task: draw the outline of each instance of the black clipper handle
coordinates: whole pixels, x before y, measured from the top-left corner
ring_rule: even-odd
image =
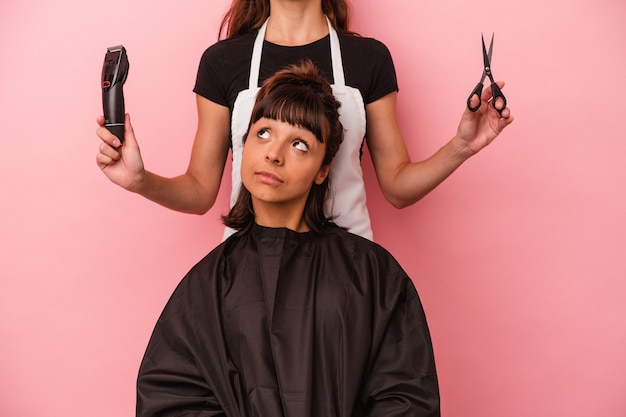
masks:
[[[120,45],[108,48],[104,60],[101,79],[103,107],[105,122],[105,127],[108,129],[123,143],[124,139],[124,128],[125,108],[123,90],[123,85],[125,82],[128,74],[129,64],[125,48]]]

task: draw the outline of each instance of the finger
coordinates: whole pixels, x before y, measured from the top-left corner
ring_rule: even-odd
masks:
[[[114,148],[118,148],[121,144],[118,138],[106,128],[104,127],[99,127],[96,131],[96,135],[105,143],[109,145]]]
[[[488,85],[483,91],[481,97],[483,101],[488,101],[492,98],[493,94],[492,90],[491,85]],[[500,89],[504,89],[505,83],[502,81],[497,81],[496,84]]]
[[[504,101],[501,97],[497,97],[495,101],[494,106],[497,110],[502,112],[503,110],[505,105]]]
[[[492,90],[490,85],[489,85],[482,91],[481,98],[482,101],[490,101],[492,97]]]
[[[118,161],[121,157],[121,153],[115,148],[104,142],[101,142],[100,146],[99,147],[99,154],[103,155],[109,158],[113,161]]]
[[[469,102],[470,106],[472,109],[476,109],[480,104],[480,98],[477,94],[473,94]]]
[[[510,109],[507,107],[501,111],[501,117],[506,119],[510,117]]]
[[[503,110],[502,115],[502,119],[501,117],[498,121],[498,126],[500,130],[500,131],[513,122],[514,118],[511,114],[511,112],[509,108],[508,107]]]
[[[104,122],[105,122],[104,116],[101,115],[96,118],[97,125],[98,124],[100,126],[104,126]]]
[[[112,164],[117,162],[108,156],[102,153],[98,153],[96,156],[96,162],[99,168],[103,169]]]
[[[124,132],[124,138],[126,146],[138,147],[138,145],[134,132],[129,113],[125,113]]]

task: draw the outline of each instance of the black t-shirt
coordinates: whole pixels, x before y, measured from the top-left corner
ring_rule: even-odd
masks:
[[[199,66],[194,92],[214,102],[232,108],[239,92],[248,88],[252,50],[258,32],[254,31],[247,34],[220,41],[208,48],[203,54]],[[388,49],[384,44],[374,39],[344,34],[338,34],[343,62],[346,85],[359,90],[366,105],[392,92],[399,91],[393,62]],[[306,58],[310,58],[332,84],[333,80],[330,44],[330,35],[310,44],[292,47],[282,46],[265,41],[263,47],[259,78],[259,84],[279,70],[291,64],[295,64]]]

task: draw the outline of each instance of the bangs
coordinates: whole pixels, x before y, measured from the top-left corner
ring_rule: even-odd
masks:
[[[310,87],[303,85],[286,84],[282,85],[278,85],[270,92],[256,103],[254,111],[250,122],[254,123],[262,118],[276,120],[306,129],[313,133],[319,142],[324,143],[328,135],[329,127],[325,117],[325,108],[323,100],[319,95],[312,91]]]

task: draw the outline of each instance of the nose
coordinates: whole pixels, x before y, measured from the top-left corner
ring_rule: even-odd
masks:
[[[275,141],[272,143],[267,145],[265,158],[269,163],[277,165],[282,165],[284,161],[283,150],[283,144],[279,141]]]

